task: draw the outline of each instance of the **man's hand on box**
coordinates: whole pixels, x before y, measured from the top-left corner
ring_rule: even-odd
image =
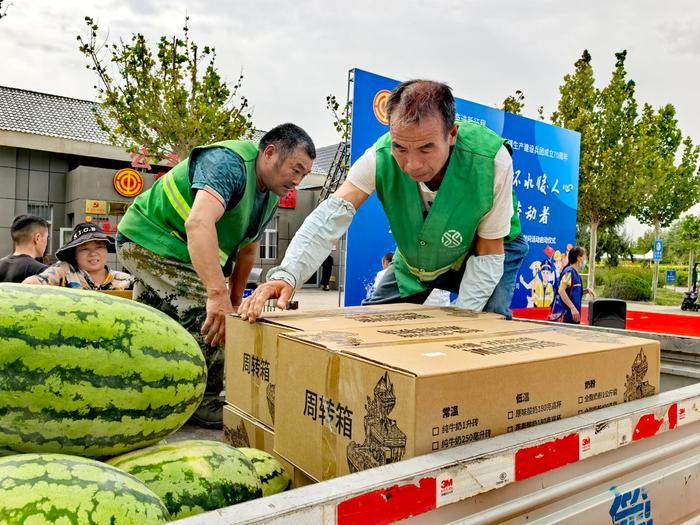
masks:
[[[226,291],[223,291],[215,291],[209,292],[206,305],[206,319],[202,327],[200,332],[204,339],[204,342],[212,346],[217,346],[225,343],[225,321],[226,315],[235,312]]]
[[[270,299],[277,299],[276,307],[283,310],[286,309],[294,291],[292,286],[285,281],[279,280],[272,280],[261,285],[248,297],[244,300],[238,309],[238,313],[243,320],[247,320],[251,323],[255,322],[257,318],[261,317],[266,302]]]

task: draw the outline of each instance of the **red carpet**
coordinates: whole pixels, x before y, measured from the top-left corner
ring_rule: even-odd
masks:
[[[661,313],[628,310],[626,326],[628,330],[700,337],[700,313],[688,315]],[[513,317],[518,319],[545,320],[550,312],[549,308],[522,308],[513,310]],[[587,324],[588,314],[587,309],[584,305],[582,313],[582,324]]]

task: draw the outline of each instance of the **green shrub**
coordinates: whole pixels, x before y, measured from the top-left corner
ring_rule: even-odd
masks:
[[[649,282],[631,273],[619,273],[611,276],[605,288],[605,296],[611,298],[615,298],[632,301],[647,301],[651,299],[651,287]]]
[[[604,286],[608,280],[608,272],[600,271],[596,268],[595,282],[596,280],[596,286]]]

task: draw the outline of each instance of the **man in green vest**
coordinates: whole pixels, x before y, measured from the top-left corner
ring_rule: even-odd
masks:
[[[509,149],[503,138],[483,126],[467,122],[455,123],[455,104],[450,88],[442,83],[414,79],[398,85],[390,95],[386,107],[390,129],[352,165],[345,183],[307,218],[291,243],[280,266],[269,271],[266,283],[241,305],[238,313],[252,322],[259,316],[267,298],[278,298],[277,307],[284,308],[295,290],[317,267],[330,250],[330,246],[346,231],[357,209],[375,190],[388,218],[397,247],[393,262],[366,304],[401,302],[423,303],[434,287],[459,293],[454,305],[467,309],[493,311],[511,318],[510,308],[517,272],[529,248],[521,235],[516,200],[512,189],[513,167]]]
[[[118,254],[124,265],[137,279],[134,288],[135,299],[161,310],[181,323],[200,342],[208,367],[207,387],[204,400],[193,417],[194,422],[209,428],[221,428],[223,403],[219,395],[223,387],[223,353],[221,349],[225,336],[225,317],[239,305],[259,247],[258,241],[277,209],[279,198],[298,185],[310,170],[316,154],[313,142],[306,132],[294,124],[282,124],[265,134],[258,145],[250,141],[226,141],[195,148],[188,157],[155,182],[150,189],[137,197],[118,226]]]

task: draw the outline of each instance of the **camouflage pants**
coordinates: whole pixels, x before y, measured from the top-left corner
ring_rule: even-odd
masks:
[[[134,286],[134,299],[159,310],[176,320],[197,340],[207,362],[208,372],[206,395],[218,395],[223,388],[224,355],[222,346],[214,347],[205,343],[199,331],[206,318],[206,290],[192,266],[173,259],[162,257],[132,242],[125,242],[118,245],[118,255],[123,264],[136,278]]]

